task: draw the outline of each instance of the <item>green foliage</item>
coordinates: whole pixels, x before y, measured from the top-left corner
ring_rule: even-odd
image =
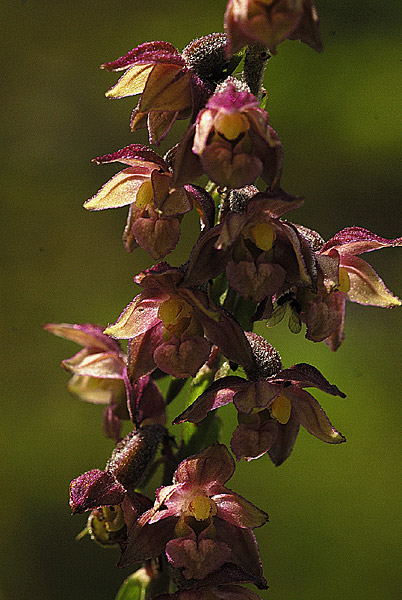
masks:
[[[147,589],[149,582],[145,578],[141,579],[136,572],[127,578],[123,583],[117,595],[115,600],[147,600]]]

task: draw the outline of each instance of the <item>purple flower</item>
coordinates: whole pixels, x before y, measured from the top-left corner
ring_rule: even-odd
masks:
[[[213,221],[214,206],[211,198],[203,189],[194,186],[172,187],[172,174],[166,161],[153,151],[139,144],[132,144],[114,153],[95,158],[95,162],[102,164],[117,161],[129,166],[114,176],[90,199],[83,206],[88,210],[101,210],[129,205],[130,207],[126,226],[123,236],[123,241],[127,250],[131,251],[138,245],[148,251],[155,260],[165,256],[175,248],[180,236],[180,223],[183,215],[192,209],[194,202],[200,215],[203,227],[209,226]]]
[[[61,366],[67,371],[74,375],[68,382],[68,390],[80,399],[87,402],[106,405],[103,414],[103,427],[105,435],[118,441],[120,438],[121,420],[130,418],[127,408],[125,382],[126,355],[122,351],[119,343],[103,333],[104,327],[90,324],[79,324],[53,323],[44,325],[44,329],[58,336],[80,344],[85,347],[72,357],[62,361]]]
[[[321,247],[316,256],[319,268],[319,285],[316,291],[304,289],[298,290],[296,297],[299,308],[300,319],[307,324],[306,337],[313,341],[320,341],[324,340],[333,351],[339,347],[344,337],[343,331],[345,316],[345,305],[347,300],[361,304],[389,308],[401,305],[401,301],[389,291],[382,280],[368,263],[361,259],[358,255],[364,252],[369,252],[380,248],[402,246],[402,238],[389,239],[383,238],[363,228],[352,227],[343,229]]]
[[[48,331],[56,335],[81,344],[84,348],[71,358],[62,361],[62,367],[73,374],[68,384],[68,390],[82,400],[93,403],[105,405],[102,421],[105,435],[113,439],[117,442],[121,439],[120,435],[122,425],[121,421],[131,419],[137,426],[154,424],[165,425],[166,416],[163,398],[156,384],[147,376],[140,379],[133,385],[128,379],[126,371],[126,356],[122,351],[118,342],[103,333],[103,327],[90,324],[48,324],[43,327]]]
[[[103,64],[101,68],[111,71],[125,71],[118,81],[105,95],[110,98],[119,98],[141,94],[140,100],[131,117],[131,131],[144,127],[148,124],[150,143],[160,143],[169,131],[177,118],[187,118],[191,113],[193,101],[192,95],[191,74],[185,65],[185,61],[176,49],[170,43],[159,41],[144,43],[113,62]]]
[[[257,544],[251,530],[264,524],[268,518],[265,513],[224,485],[234,473],[234,462],[225,446],[216,443],[197,455],[185,459],[177,468],[172,485],[159,488],[157,492],[154,507],[142,515],[129,531],[126,549],[121,558],[120,566],[155,557],[165,552],[171,565],[180,570],[186,580],[203,580],[211,573],[218,571],[228,563],[233,563],[248,572],[261,587],[265,586],[265,581],[262,576]]]
[[[257,189],[251,186],[242,190],[233,190],[231,197],[233,208],[227,215],[215,245],[218,250],[226,251],[230,248],[231,255],[226,268],[226,274],[231,287],[244,297],[258,303],[264,300],[266,306],[265,313],[269,314],[273,296],[277,297],[292,286],[297,285],[314,287],[317,275],[316,259],[310,246],[294,225],[280,218],[286,213],[301,206],[303,199],[292,196],[283,191],[258,193]],[[241,195],[246,193],[245,206],[238,206]]]
[[[130,339],[128,353],[128,373],[131,379],[135,380],[150,373],[158,367],[163,371],[176,377],[193,377],[209,357],[211,344],[216,344],[229,359],[245,365],[252,365],[251,349],[239,324],[221,309],[213,305],[206,293],[199,290],[192,290],[181,284],[185,276],[185,270],[171,267],[165,263],[161,263],[139,275],[134,280],[145,289],[125,309],[115,324],[108,327],[105,331],[108,335],[121,339]]]
[[[273,462],[278,466],[291,454],[301,424],[311,434],[325,442],[333,444],[344,442],[345,438],[333,427],[319,403],[303,388],[314,387],[332,395],[346,397],[335,385],[330,384],[317,369],[310,365],[302,363],[287,369],[282,369],[278,353],[260,336],[248,333],[247,336],[255,353],[258,366],[254,373],[248,373],[249,378],[245,379],[235,376],[224,377],[215,381],[193,404],[174,420],[174,424],[186,421],[197,423],[203,420],[209,412],[227,404],[233,402],[238,412],[239,425],[233,434],[231,447],[238,461],[243,457],[249,460],[259,457],[268,452]]]
[[[174,170],[176,184],[191,181],[200,174],[206,173],[210,179],[219,185],[234,188],[242,187],[252,183],[260,176],[274,189],[278,186],[282,167],[282,146],[275,131],[269,126],[268,117],[265,111],[259,107],[258,100],[250,92],[246,85],[233,77],[229,77],[216,88],[215,92],[208,101],[205,108],[199,112],[195,124],[188,131],[178,148]]]
[[[170,43],[159,41],[144,43],[116,60],[105,64],[100,67],[112,71],[125,71],[116,84],[105,95],[110,98],[119,98],[141,94],[137,107],[132,111],[131,126],[132,131],[148,126],[150,144],[159,144],[170,130],[175,120],[189,117],[193,120],[213,91],[215,85],[221,81],[233,71],[239,61],[235,59],[230,60],[225,56],[226,40],[225,34],[215,33],[192,41],[180,54]]]
[[[225,14],[225,27],[228,37],[228,47],[227,54],[231,55],[239,51],[246,44],[260,44],[269,48],[270,52],[275,54],[277,45],[285,39],[300,40],[306,43],[319,52],[322,50],[322,46],[319,33],[319,22],[316,8],[313,0],[229,0]]]
[[[44,325],[45,330],[58,336],[75,342],[85,347],[72,357],[62,361],[61,366],[67,371],[73,374],[73,378],[69,382],[68,387],[69,391],[85,401],[98,404],[110,404],[125,396],[124,372],[126,357],[121,348],[119,343],[103,333],[104,327],[90,324],[80,324],[53,323]]]

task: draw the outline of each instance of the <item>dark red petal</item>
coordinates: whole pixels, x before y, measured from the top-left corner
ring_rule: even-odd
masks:
[[[268,453],[273,463],[277,466],[281,465],[290,455],[294,446],[299,430],[299,423],[291,413],[289,421],[285,424],[277,423],[277,435],[276,439]]]
[[[402,237],[391,239],[387,239],[379,236],[366,229],[358,227],[350,227],[340,231],[327,242],[322,249],[321,253],[326,253],[331,248],[335,247],[341,255],[355,255],[385,247],[402,246]]]
[[[319,370],[311,365],[304,363],[300,363],[288,369],[284,369],[271,379],[278,381],[290,381],[299,387],[315,387],[329,394],[337,396],[345,397],[345,394],[338,389],[336,385],[331,385],[324,377]]]
[[[96,508],[100,506],[116,505],[121,503],[125,495],[125,488],[109,473],[98,469],[94,469],[81,475],[70,483],[70,499],[69,503],[73,513],[79,513]]]
[[[114,162],[119,162],[131,165],[133,160],[138,161],[143,161],[149,163],[155,163],[155,168],[160,167],[166,172],[168,169],[166,162],[155,152],[146,146],[141,144],[131,144],[113,153],[100,156],[91,161],[100,164]]]
[[[242,378],[234,376],[217,379],[207,390],[196,399],[194,403],[179,415],[173,422],[173,425],[187,421],[197,423],[204,419],[210,410],[214,410],[231,402],[236,392],[248,386],[249,382]]]
[[[125,55],[114,61],[102,64],[101,68],[111,71],[117,71],[125,69],[136,63],[147,63],[158,62],[171,63],[185,66],[185,62],[173,45],[167,42],[161,41],[154,41],[145,43],[131,50]]]
[[[224,445],[217,443],[207,448],[199,454],[190,457],[181,462],[176,471],[175,476],[175,482],[180,483],[188,482],[196,486],[207,488],[213,484],[225,484],[233,474],[235,469],[235,463],[230,453]]]

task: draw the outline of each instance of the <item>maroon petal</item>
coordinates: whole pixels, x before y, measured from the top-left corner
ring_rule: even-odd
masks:
[[[270,450],[277,438],[278,432],[278,423],[273,421],[267,421],[260,423],[258,419],[257,423],[247,424],[240,423],[234,432],[230,443],[232,451],[235,455],[238,462],[244,457],[248,461],[259,458],[269,450]]]
[[[273,463],[277,466],[281,465],[290,455],[294,446],[299,430],[299,424],[292,412],[289,421],[285,424],[277,423],[277,435],[276,439],[268,453]]]
[[[401,305],[400,299],[392,294],[381,279],[370,265],[359,257],[350,255],[341,257],[341,266],[347,270],[350,282],[350,288],[346,295],[349,300],[360,304],[376,306],[387,308]]]
[[[128,531],[132,526],[137,520],[137,518],[148,510],[149,510],[152,505],[151,500],[142,494],[136,492],[134,496],[126,495],[120,506],[123,512],[124,516],[124,520]]]
[[[229,255],[229,251],[217,250],[215,247],[216,241],[219,235],[220,225],[202,232],[198,240],[192,249],[190,255],[186,268],[186,276],[184,282],[187,287],[203,285],[210,279],[214,279],[225,270]]]
[[[73,513],[80,513],[101,506],[116,505],[121,503],[125,495],[125,488],[109,473],[95,469],[81,475],[70,483],[70,505]]]
[[[166,171],[168,170],[167,164],[162,157],[161,157],[155,152],[146,146],[141,144],[131,144],[113,153],[100,156],[91,161],[100,164],[114,162],[120,162],[132,166],[138,166],[144,163],[144,167],[149,170],[150,167],[154,169],[159,167]]]
[[[117,341],[112,339],[107,335],[103,333],[104,327],[98,325],[86,324],[49,323],[43,326],[44,329],[55,335],[75,342],[83,346],[94,350],[103,351],[111,351],[120,354],[121,350],[120,345]]]
[[[165,410],[165,403],[162,395],[158,387],[148,375],[139,379],[137,383],[132,386],[132,394],[130,394],[130,402],[131,406],[135,407],[135,412],[138,424],[159,423],[163,425],[165,424],[166,417]]]
[[[180,221],[174,217],[162,217],[157,219],[143,218],[137,218],[132,226],[132,232],[139,246],[148,252],[154,260],[159,260],[174,250],[180,238]]]
[[[228,489],[228,493],[214,495],[212,498],[217,506],[217,517],[238,527],[252,529],[264,525],[268,520],[268,515],[263,511],[259,509],[250,502]]]
[[[194,403],[173,420],[173,425],[187,421],[197,423],[203,420],[207,415],[210,410],[214,410],[231,402],[235,393],[250,384],[246,380],[236,376],[231,376],[219,379],[212,384],[207,390],[196,399]]]
[[[134,383],[141,377],[148,375],[156,369],[156,364],[154,358],[154,352],[158,345],[162,343],[162,334],[163,326],[162,322],[158,322],[157,324],[138,336],[130,340],[128,344],[127,371],[130,378]]]
[[[286,192],[280,188],[277,191],[273,192],[268,189],[267,191],[257,193],[249,202],[247,206],[247,214],[251,215],[254,214],[263,213],[268,215],[272,218],[278,218],[290,211],[299,208],[304,202],[304,198],[300,197],[296,197]]]
[[[284,369],[272,378],[273,380],[286,381],[290,381],[295,385],[302,387],[315,387],[329,394],[337,396],[345,397],[345,394],[340,391],[336,386],[329,383],[324,377],[319,370],[311,365],[304,363],[300,363],[288,369]]]
[[[107,334],[120,339],[130,339],[144,333],[148,330],[157,325],[160,321],[158,314],[160,304],[169,297],[162,289],[147,289],[137,296],[123,311],[116,322],[105,330]]]
[[[94,377],[98,378],[115,379],[122,379],[125,365],[121,357],[113,353],[101,352],[103,353],[92,354],[81,359],[78,362],[74,359],[78,356],[62,361],[62,366],[68,371],[77,375]]]
[[[128,534],[127,544],[121,556],[118,566],[123,567],[135,563],[157,557],[164,552],[167,543],[175,537],[174,530],[176,524],[177,518],[170,518],[162,520],[152,524],[147,524],[148,513],[153,511],[151,510],[143,514],[133,526],[130,530]]]
[[[166,261],[162,261],[146,270],[141,272],[133,278],[136,283],[141,286],[151,294],[155,292],[156,295],[166,293],[164,300],[170,295],[177,293],[177,288],[184,276],[184,269],[179,267],[171,267]]]
[[[402,237],[391,239],[383,238],[363,228],[357,227],[350,227],[342,230],[330,239],[324,246],[320,252],[326,253],[329,249],[335,247],[342,256],[347,255],[355,255],[385,247],[402,246]]]
[[[230,360],[241,365],[247,370],[252,370],[255,366],[253,356],[250,345],[241,326],[230,313],[219,307],[214,306],[204,293],[200,292],[192,292],[186,291],[190,303],[197,306],[197,317],[203,326],[206,337],[215,345],[219,347],[223,354]]]
[[[153,356],[156,364],[161,370],[175,377],[181,378],[194,377],[201,367],[209,357],[211,345],[204,337],[197,336],[193,336],[182,340],[173,337],[169,340],[161,344],[156,348]]]
[[[148,113],[147,121],[147,125],[149,133],[149,143],[155,145],[159,145],[164,139],[170,131],[174,123],[179,116],[180,112],[178,109],[173,111],[152,111]],[[136,119],[137,114],[136,110],[132,113],[131,122],[131,131],[142,128],[142,123],[140,123],[142,116],[147,113],[138,113],[139,119]]]
[[[232,562],[238,565],[251,575],[253,576],[253,583],[260,589],[266,589],[267,585],[262,573],[262,566],[257,542],[254,533],[249,529],[240,528],[218,518],[215,518],[214,523],[217,535],[216,539],[226,540],[230,540],[230,546],[232,550]]]
[[[173,45],[167,42],[161,41],[154,41],[145,43],[131,50],[125,55],[114,61],[102,64],[100,68],[112,71],[117,71],[125,69],[136,63],[143,63],[160,62],[180,64],[184,66],[185,62]]]
[[[190,457],[181,462],[176,471],[175,476],[175,482],[179,483],[183,483],[187,482],[195,486],[207,488],[214,484],[224,484],[230,479],[234,472],[235,468],[235,464],[233,459],[226,447],[221,444],[217,443],[207,448],[199,454]]]
[[[245,298],[250,300],[257,304],[266,298],[270,298],[280,290],[283,285],[285,280],[286,272],[280,265],[262,262],[257,264],[253,261],[248,261],[234,262],[230,261],[227,266],[226,271],[227,278],[232,288]]]
[[[183,574],[186,579],[194,579],[199,580],[203,579],[213,572],[219,569],[222,565],[230,560],[231,554],[230,548],[223,542],[218,542],[211,539],[205,539],[197,540],[185,538],[178,538],[168,542],[166,546],[166,554],[169,562],[176,568],[183,569]]]
[[[185,189],[190,195],[195,205],[200,217],[201,230],[208,229],[214,226],[215,218],[215,204],[210,194],[202,187],[194,185],[184,185]]]
[[[114,440],[116,444],[121,440],[121,436],[122,422],[120,417],[116,413],[116,405],[110,405],[105,407],[102,413],[102,426],[103,432],[105,436]]]
[[[328,302],[315,302],[309,309],[306,315],[301,315],[307,326],[306,338],[312,341],[317,342],[322,341],[339,329],[342,319],[342,315],[338,312],[337,307]]]
[[[243,388],[235,394],[233,401],[238,411],[244,414],[251,415],[256,408],[261,409],[266,408],[279,393],[281,392],[282,386],[274,383],[269,382],[273,380],[259,379],[260,380],[248,382],[248,386]]]
[[[314,286],[316,284],[317,274],[316,261],[314,253],[310,245],[293,224],[282,221],[277,221],[276,224],[279,230],[283,232],[283,233],[289,241],[292,247],[297,260],[299,271],[299,277],[306,284]]]
[[[293,390],[289,389],[287,393],[292,402],[292,413],[294,417],[308,432],[324,442],[338,444],[346,441],[345,437],[334,428],[318,402],[307,392],[301,389]]]
[[[196,180],[199,176],[203,174],[203,168],[200,159],[192,150],[195,129],[195,125],[191,125],[183,137],[178,147],[176,152],[173,173],[173,185],[177,186],[181,186],[187,183],[191,183]]]
[[[216,244],[216,248],[220,250],[226,250],[233,245],[241,233],[242,229],[247,223],[249,219],[248,214],[231,211],[227,216],[222,226],[221,225],[222,230]]]
[[[332,308],[341,316],[341,320],[337,328],[329,337],[324,340],[325,342],[332,351],[336,351],[341,344],[344,338],[345,307],[346,301],[346,295],[341,292],[335,292],[331,294],[330,300]]]

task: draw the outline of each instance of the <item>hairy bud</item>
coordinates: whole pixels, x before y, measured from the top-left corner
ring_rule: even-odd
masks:
[[[255,195],[260,191],[254,185],[249,185],[242,188],[231,190],[228,196],[228,199],[230,211],[240,213],[244,213],[246,209],[248,201]]]
[[[282,367],[281,359],[278,351],[263,338],[252,332],[244,332],[251,346],[256,365],[255,371],[251,373],[247,372],[249,379],[269,378],[279,372]]]
[[[227,40],[226,35],[222,33],[213,33],[208,35],[194,40],[187,45],[183,51],[182,54],[187,66],[193,70],[202,80],[214,85],[222,81],[231,75],[241,60],[241,56],[234,56],[228,60],[225,55]]]
[[[112,475],[130,494],[141,483],[151,467],[154,458],[159,444],[166,431],[165,428],[159,425],[149,425],[130,432],[116,447],[106,465],[106,471]]]

